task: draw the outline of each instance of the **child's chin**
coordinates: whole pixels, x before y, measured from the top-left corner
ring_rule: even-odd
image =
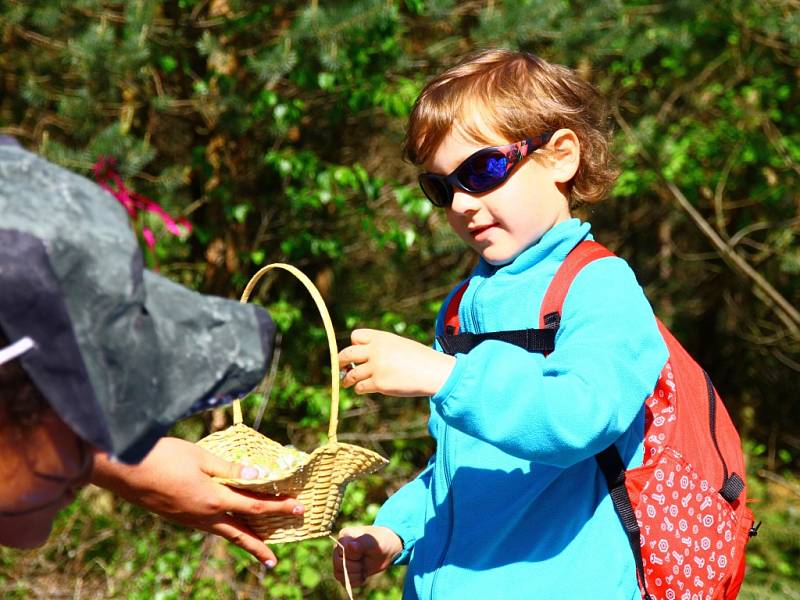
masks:
[[[0,518],[0,546],[4,546],[21,549],[32,549],[42,546],[48,539],[52,530],[53,518],[48,518],[49,515],[42,515],[38,519],[16,518]]]
[[[486,262],[494,266],[503,266],[513,261],[519,253],[513,254],[498,252],[493,252],[491,250],[481,252],[481,255]]]
[[[10,532],[9,537],[5,533],[0,536],[0,546],[6,546],[19,549],[33,549],[42,546],[49,538],[51,531],[51,526],[47,526],[46,529],[37,527],[24,532]]]

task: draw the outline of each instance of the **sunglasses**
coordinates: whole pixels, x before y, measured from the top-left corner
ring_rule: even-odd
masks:
[[[455,188],[472,194],[487,192],[499,186],[507,180],[515,167],[525,157],[546,144],[552,138],[552,133],[546,133],[539,136],[506,145],[481,149],[468,157],[451,173],[445,176],[427,172],[420,174],[418,179],[420,187],[431,203],[438,207],[451,207]]]

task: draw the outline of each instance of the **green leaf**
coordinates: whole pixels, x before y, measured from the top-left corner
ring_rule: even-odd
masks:
[[[167,55],[159,57],[159,63],[162,69],[167,73],[172,73],[177,67],[178,63],[174,56]]]

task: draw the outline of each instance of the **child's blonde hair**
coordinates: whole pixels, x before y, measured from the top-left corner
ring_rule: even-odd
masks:
[[[581,162],[567,193],[571,207],[602,201],[616,178],[618,171],[611,165],[609,146],[612,132],[605,103],[596,88],[582,79],[570,68],[549,63],[533,54],[500,49],[481,51],[468,56],[461,62],[428,82],[417,99],[409,119],[404,154],[414,164],[421,165],[432,156],[447,134],[453,131],[477,143],[495,144],[498,140],[490,136],[499,134],[510,143],[565,128],[573,130],[581,143]]]

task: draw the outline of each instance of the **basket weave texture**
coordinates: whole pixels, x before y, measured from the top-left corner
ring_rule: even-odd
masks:
[[[327,442],[278,475],[261,479],[251,480],[218,478],[217,481],[236,488],[263,493],[295,496],[306,507],[303,515],[268,514],[259,516],[240,515],[250,528],[266,542],[277,543],[303,540],[329,535],[340,507],[345,487],[350,481],[375,471],[384,466],[388,461],[373,451],[357,446],[338,442],[336,438],[339,399],[338,354],[330,318],[321,296],[310,280],[300,271],[289,265],[276,263],[260,269],[251,279],[242,296],[242,303],[247,301],[254,286],[265,273],[273,269],[287,270],[301,281],[312,295],[323,319],[328,337],[332,375],[330,420]],[[225,430],[214,433],[199,441],[198,445],[229,461],[256,464],[273,464],[285,450],[283,446],[243,423],[240,403],[237,399],[233,404],[234,424]]]

